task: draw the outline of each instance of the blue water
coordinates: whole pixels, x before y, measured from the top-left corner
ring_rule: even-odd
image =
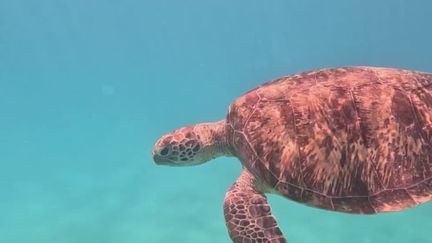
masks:
[[[220,158],[200,166],[179,168],[159,167],[153,163],[150,152],[153,144],[160,135],[180,126],[223,119],[228,105],[239,95],[265,81],[283,75],[322,67],[354,65],[390,66],[432,72],[432,3],[428,0],[350,0],[329,1],[283,0],[264,1],[142,0],[109,1],[95,0],[0,0],[0,243],[159,243],[229,242],[222,212],[222,202],[226,190],[239,174],[240,162],[233,158]],[[303,206],[275,196],[268,197],[285,236],[293,243],[370,243],[374,242],[423,243],[432,242],[432,203],[399,213],[370,216],[356,216],[324,211]]]

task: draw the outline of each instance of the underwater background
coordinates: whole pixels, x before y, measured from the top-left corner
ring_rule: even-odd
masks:
[[[159,243],[230,242],[223,217],[222,205],[225,192],[239,174],[241,166],[236,158],[219,158],[200,166],[176,168],[156,166],[151,158],[151,148],[158,137],[174,129],[185,125],[224,119],[229,103],[246,91],[266,81],[280,76],[318,68],[353,65],[387,66],[432,72],[432,2],[428,0],[349,0],[328,1],[292,0],[257,1],[149,0],[104,1],[100,0],[0,0],[0,243]],[[274,214],[289,241],[295,243],[363,243],[382,242],[405,243],[432,243],[432,203],[401,212],[370,216],[349,215],[310,208],[269,194]]]

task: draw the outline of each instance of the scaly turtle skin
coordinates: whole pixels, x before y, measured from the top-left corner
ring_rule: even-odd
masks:
[[[244,168],[240,176],[226,194],[224,204],[225,219],[231,239],[235,242],[286,242],[266,200],[265,193],[274,193],[307,205],[324,209],[357,214],[371,214],[389,211],[397,211],[416,206],[432,199],[432,74],[386,68],[360,67],[347,67],[306,72],[271,81],[239,97],[229,108],[227,119],[214,123],[207,123],[181,128],[159,139],[153,150],[154,159],[158,164],[179,165],[199,164],[219,156],[237,156],[241,161]]]

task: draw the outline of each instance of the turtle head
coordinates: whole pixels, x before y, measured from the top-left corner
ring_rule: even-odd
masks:
[[[224,154],[226,149],[224,148],[226,143],[222,143],[225,141],[225,123],[218,122],[216,123],[207,123],[184,127],[167,134],[158,139],[153,148],[152,154],[155,162],[161,165],[180,166],[184,166],[201,164],[207,161]]]
[[[197,156],[201,151],[204,145],[200,141],[200,136],[194,133],[192,127],[186,127],[174,131],[161,137],[156,143],[153,148],[152,152],[154,161],[158,164],[177,166],[196,164],[198,164],[199,160]]]

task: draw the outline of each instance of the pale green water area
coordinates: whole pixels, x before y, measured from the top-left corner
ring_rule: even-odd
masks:
[[[270,1],[142,0],[109,1],[95,0],[0,0],[0,243],[161,243],[230,242],[224,222],[222,206],[224,194],[240,172],[240,162],[234,158],[220,158],[200,166],[177,168],[156,166],[151,157],[151,147],[159,136],[180,126],[223,119],[230,103],[242,93],[270,79],[297,72],[324,67],[354,65],[388,66],[432,72],[432,2],[428,0],[341,0],[337,1],[277,0]],[[378,242],[407,243],[432,243],[432,202],[404,212],[372,216],[356,216],[313,209],[275,196],[269,196],[270,203],[284,233],[291,243],[371,243]]]

